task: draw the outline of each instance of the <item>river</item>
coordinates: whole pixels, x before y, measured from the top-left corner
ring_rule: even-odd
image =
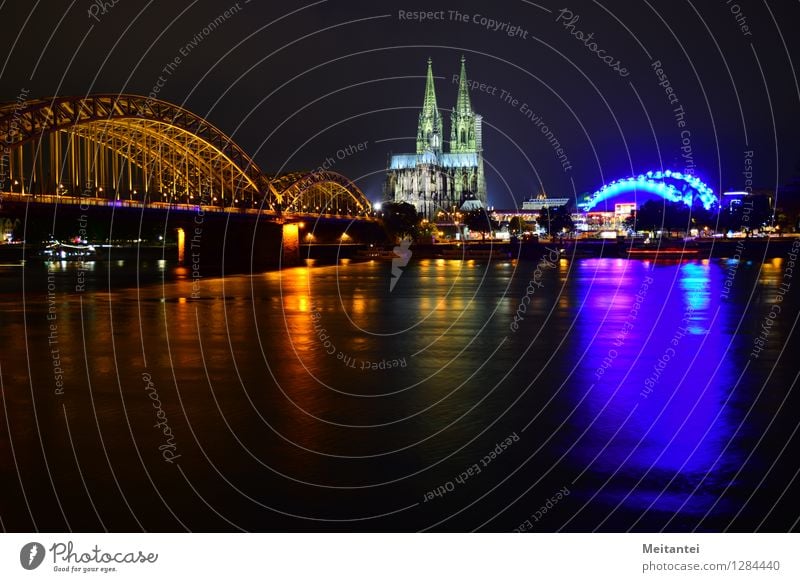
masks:
[[[671,262],[597,258],[568,260],[543,249],[541,261],[412,259],[393,281],[391,261],[349,262],[226,277],[161,263],[63,263],[0,267],[2,414],[0,418],[0,521],[8,531],[418,531],[785,531],[797,528],[798,468],[797,322],[800,280],[793,282],[791,256],[760,263],[723,260]]]

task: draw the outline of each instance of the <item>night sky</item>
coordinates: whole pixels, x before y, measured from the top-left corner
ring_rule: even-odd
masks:
[[[484,145],[490,205],[507,208],[542,190],[553,196],[590,193],[607,181],[652,169],[692,169],[716,191],[742,188],[745,152],[752,151],[755,188],[773,189],[793,180],[800,157],[800,92],[795,66],[800,60],[800,43],[794,30],[800,20],[798,1],[624,1],[554,3],[549,0],[439,3],[321,1],[317,2],[120,0],[116,3],[0,0],[2,60],[0,66],[0,101],[12,101],[25,89],[30,97],[107,92],[148,94],[163,76],[159,96],[203,116],[236,140],[266,172],[313,169],[334,157],[333,169],[357,181],[370,199],[379,201],[388,154],[413,151],[418,111],[422,104],[426,58],[433,58],[439,107],[445,114],[445,135],[449,138],[449,109],[455,104],[459,58],[465,55],[470,80],[487,85],[472,92],[473,106],[484,118]],[[547,126],[569,159],[570,169],[563,169],[552,144],[526,111]],[[676,100],[673,104],[652,64],[659,61]],[[410,13],[421,10],[438,12],[422,23]],[[347,147],[364,142],[366,150],[353,152]],[[681,145],[690,147],[691,158],[682,157]],[[485,18],[499,23],[493,31]],[[680,121],[674,109],[684,108]]]

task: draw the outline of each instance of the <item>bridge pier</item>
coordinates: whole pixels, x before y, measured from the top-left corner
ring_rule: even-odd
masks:
[[[301,265],[307,250],[301,248],[301,241],[331,247],[327,257],[333,260],[340,255],[335,245],[341,244],[345,232],[357,243],[381,241],[385,235],[378,222],[353,217],[296,215],[281,216],[261,211],[185,205],[150,204],[145,206],[138,202],[51,195],[32,196],[3,192],[0,219],[20,220],[29,244],[36,245],[49,240],[50,236],[62,241],[70,240],[79,235],[93,244],[113,242],[115,246],[98,250],[99,260],[149,260],[154,257],[174,261],[186,267],[203,267],[203,272],[216,273],[256,271]],[[138,244],[124,243],[136,239]]]
[[[282,247],[281,267],[297,266],[300,262],[299,226],[297,222],[287,222],[282,225]]]
[[[182,266],[184,264],[185,256],[185,230],[181,227],[177,227],[176,231],[177,245],[177,255],[178,264]]]

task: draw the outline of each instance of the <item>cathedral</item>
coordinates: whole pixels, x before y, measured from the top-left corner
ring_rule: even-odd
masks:
[[[406,202],[412,204],[421,216],[430,220],[436,219],[439,212],[450,213],[456,210],[464,212],[487,206],[482,150],[482,117],[472,110],[464,58],[462,55],[457,101],[451,115],[451,128],[448,152],[443,151],[444,136],[442,115],[437,105],[431,59],[428,59],[426,86],[423,107],[419,117],[416,145],[416,153],[390,155],[385,188],[385,199],[397,202]]]

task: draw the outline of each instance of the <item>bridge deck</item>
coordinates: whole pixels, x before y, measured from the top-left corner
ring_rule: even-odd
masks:
[[[0,192],[0,208],[3,203],[12,202],[23,204],[41,204],[82,206],[86,207],[95,206],[125,208],[155,209],[173,212],[212,213],[223,213],[243,215],[262,216],[275,220],[291,218],[328,219],[370,221],[376,221],[374,217],[357,216],[346,214],[321,214],[284,212],[279,216],[274,210],[258,208],[248,208],[240,206],[224,206],[188,204],[163,202],[145,202],[134,200],[114,200],[98,197],[58,195],[24,194],[12,192]]]

